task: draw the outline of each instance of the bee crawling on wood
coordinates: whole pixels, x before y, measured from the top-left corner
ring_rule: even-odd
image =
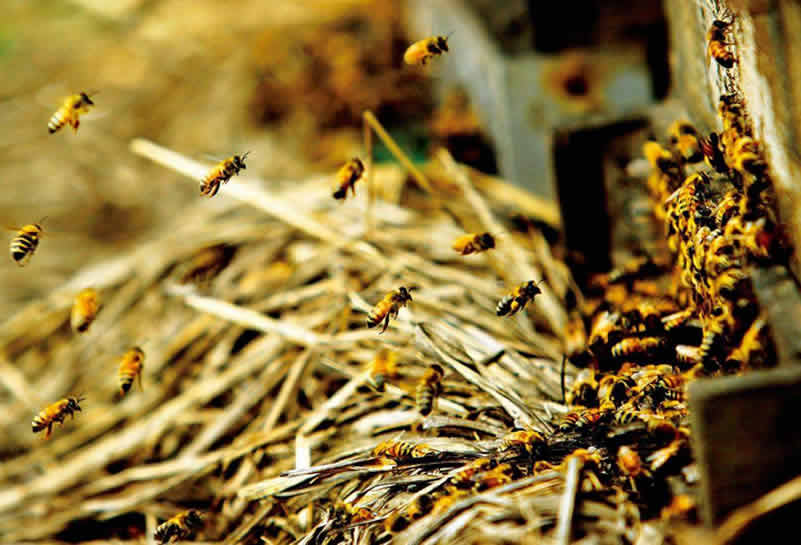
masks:
[[[94,104],[89,94],[82,92],[65,98],[62,104],[51,117],[48,123],[48,130],[51,135],[56,132],[66,125],[70,125],[76,134],[80,123],[80,115],[87,113]]]
[[[134,381],[137,380],[141,390],[141,375],[143,368],[145,356],[143,351],[140,347],[136,346],[126,352],[121,358],[119,368],[119,375],[121,395],[125,395],[130,389]]]
[[[234,155],[220,162],[211,169],[201,182],[200,189],[201,194],[205,196],[212,197],[216,195],[221,185],[227,183],[235,175],[247,168],[244,162],[249,153],[249,151],[241,155]]]
[[[714,59],[719,65],[726,69],[731,69],[735,62],[734,54],[726,47],[729,45],[726,41],[726,32],[731,23],[715,19],[707,32],[706,38],[708,43],[707,48],[708,55]]]
[[[95,319],[101,307],[99,295],[97,291],[93,288],[89,287],[84,289],[76,296],[71,312],[70,322],[73,330],[80,333],[86,332]]]
[[[34,254],[43,235],[43,229],[41,224],[44,219],[38,223],[30,224],[24,226],[19,229],[17,234],[12,240],[10,244],[10,257],[21,267],[27,264]]]
[[[533,300],[535,296],[542,293],[536,282],[532,281],[528,281],[521,284],[511,293],[502,298],[496,308],[496,315],[501,316],[507,315],[511,316],[515,314],[526,306],[529,302]]]
[[[536,449],[545,445],[546,441],[542,434],[533,430],[519,430],[507,434],[501,438],[500,450],[505,451],[519,449],[523,449],[529,453],[533,453]]]
[[[433,58],[449,51],[448,44],[448,36],[433,36],[414,43],[408,47],[404,54],[404,62],[409,65],[425,65]]]
[[[392,291],[385,295],[383,299],[376,304],[369,314],[367,320],[367,327],[371,328],[375,327],[383,322],[383,327],[381,333],[385,332],[391,318],[396,318],[400,309],[406,305],[412,298],[410,292],[417,288],[413,287],[408,288],[401,286],[396,290]]]
[[[442,386],[441,382],[445,372],[439,364],[433,364],[425,373],[421,378],[416,389],[416,404],[421,415],[426,416],[433,410],[434,405],[442,390]]]
[[[343,200],[347,198],[348,189],[350,189],[353,196],[355,196],[355,185],[364,176],[365,167],[360,158],[356,157],[348,161],[338,172],[336,178],[336,182],[337,188],[333,194],[334,199]]]
[[[32,430],[35,434],[46,429],[45,439],[49,438],[51,434],[54,423],[63,423],[67,416],[74,418],[74,412],[82,410],[79,404],[85,399],[80,397],[70,397],[62,399],[48,406],[44,409],[33,419],[32,426]]]
[[[189,539],[203,526],[203,519],[200,512],[193,509],[191,509],[176,515],[157,527],[154,533],[154,539],[160,543],[164,543]]]
[[[463,255],[468,255],[483,252],[495,248],[496,244],[495,238],[489,233],[470,233],[462,236],[456,239],[452,245],[453,250]]]

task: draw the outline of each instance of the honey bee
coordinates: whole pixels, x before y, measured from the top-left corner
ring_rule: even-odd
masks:
[[[249,153],[249,151],[241,155],[234,155],[220,162],[212,168],[202,180],[200,186],[201,195],[212,197],[216,195],[221,185],[227,183],[233,176],[238,174],[241,170],[245,170],[246,166],[244,162]]]
[[[630,401],[626,403],[617,410],[614,415],[614,422],[619,425],[627,425],[639,420],[644,420],[644,413],[634,404]]]
[[[431,510],[431,515],[436,515],[445,511],[451,507],[452,505],[460,500],[464,499],[470,495],[468,491],[459,489],[449,488],[446,494],[439,497],[434,503]],[[507,482],[511,482],[511,480]]]
[[[594,369],[585,369],[579,372],[579,373],[566,396],[566,401],[569,406],[577,405],[585,407],[590,407],[598,404],[598,382],[596,379],[596,374]]]
[[[600,382],[598,393],[599,398],[604,402],[614,404],[617,408],[627,401],[636,385],[636,381],[629,376],[619,375],[606,375]]]
[[[374,515],[369,509],[352,505],[351,503],[339,500],[336,504],[334,511],[334,515],[339,523],[341,525],[357,523],[373,519]]]
[[[46,429],[45,439],[49,438],[51,434],[54,423],[63,423],[67,416],[74,418],[74,412],[82,410],[79,404],[85,399],[82,397],[69,397],[60,400],[46,407],[33,419],[32,426],[32,430],[35,434]]]
[[[154,539],[160,543],[164,543],[190,539],[199,529],[203,527],[203,519],[200,512],[194,509],[190,509],[176,515],[157,527],[154,533]]]
[[[565,432],[577,429],[581,429],[596,424],[608,413],[615,408],[613,403],[612,405],[603,405],[598,408],[592,408],[566,414],[559,426],[559,431]]]
[[[134,381],[137,380],[141,390],[141,375],[144,363],[145,355],[142,349],[136,346],[126,352],[121,358],[118,372],[121,390],[121,395],[126,395]]]
[[[408,528],[412,521],[406,515],[406,514],[398,510],[390,514],[384,521],[384,528],[389,533],[398,533]]]
[[[496,308],[496,314],[499,316],[507,315],[512,316],[522,309],[539,294],[542,293],[536,282],[532,281],[527,281],[518,286],[514,291],[501,299]]]
[[[676,518],[681,518],[692,519],[696,506],[696,501],[690,496],[686,494],[680,494],[673,497],[671,503],[662,509],[660,515],[661,519],[665,521]]]
[[[196,283],[208,280],[216,276],[229,265],[237,250],[236,246],[225,244],[218,244],[203,248],[191,259],[180,279],[180,283],[185,284],[191,282]]]
[[[436,399],[440,394],[442,390],[442,386],[441,382],[444,375],[444,371],[440,365],[433,364],[425,373],[421,378],[416,389],[416,404],[421,415],[426,416],[431,413]]]
[[[628,446],[623,445],[618,451],[617,460],[618,467],[626,476],[635,477],[641,474],[644,470],[640,456],[635,450]]]
[[[407,288],[402,286],[395,290],[385,295],[383,299],[376,304],[369,314],[367,320],[367,328],[373,328],[383,322],[383,327],[381,333],[385,332],[391,318],[396,318],[400,309],[406,305],[412,298],[410,292],[414,289],[413,287]]]
[[[650,468],[653,471],[657,471],[684,450],[688,448],[686,439],[678,437],[665,447],[654,451],[646,460],[651,463]]]
[[[349,188],[355,197],[355,185],[363,176],[365,169],[363,162],[358,157],[354,157],[341,167],[336,176],[336,182],[337,188],[333,194],[333,198],[344,200],[347,196]]]
[[[406,508],[406,517],[412,521],[419,519],[429,513],[432,509],[435,503],[434,495],[422,494],[424,495],[417,496],[411,504]]]
[[[48,130],[51,135],[61,129],[65,125],[69,124],[76,133],[80,124],[80,115],[87,113],[94,104],[89,94],[83,92],[70,96],[64,99],[62,104],[51,117],[48,123]]]
[[[680,172],[680,167],[678,163],[671,152],[663,147],[656,141],[650,140],[643,143],[643,154],[654,169],[656,169],[662,173],[672,176],[678,176]]]
[[[611,347],[611,354],[613,358],[618,359],[645,358],[649,358],[653,357],[661,351],[665,345],[665,339],[661,337],[627,337]]]
[[[676,358],[678,362],[687,365],[698,364],[701,360],[700,347],[685,345],[676,345]]]
[[[466,255],[483,252],[495,248],[496,240],[490,233],[474,233],[464,235],[456,239],[451,246],[454,250],[462,255]]]
[[[737,139],[734,144],[732,152],[733,168],[743,174],[750,174],[757,177],[763,177],[767,169],[767,163],[762,159],[757,141],[748,136],[744,136]]]
[[[727,356],[726,361],[727,366],[731,368],[742,368],[749,363],[754,355],[764,349],[763,344],[760,339],[763,330],[767,324],[765,319],[761,317],[755,320],[744,334],[738,346]]]
[[[41,225],[42,219],[40,223],[28,224],[19,229],[18,233],[12,240],[10,244],[10,257],[21,267],[25,265],[29,262],[37,248],[41,237],[43,236],[43,229]]]
[[[508,433],[501,440],[501,450],[525,449],[529,453],[534,453],[534,451],[546,443],[545,438],[538,432],[531,430],[521,430]]]
[[[625,332],[619,325],[620,317],[620,313],[611,313],[607,311],[603,311],[594,317],[590,332],[589,342],[590,348],[596,356],[600,356],[600,351],[605,347],[616,344],[625,337]]]
[[[473,488],[474,492],[481,492],[510,483],[515,477],[515,469],[510,463],[503,463],[481,475]]]
[[[479,458],[468,464],[450,478],[450,484],[458,488],[471,488],[474,482],[474,478],[479,474],[490,470],[494,468],[497,462],[489,458]]]
[[[701,148],[704,155],[705,162],[717,172],[725,174],[729,172],[729,168],[725,160],[725,156],[721,146],[720,138],[717,133],[713,132],[706,138],[702,138],[700,141]]]
[[[370,374],[371,380],[376,390],[380,391],[384,391],[385,387],[386,378],[395,378],[397,375],[397,354],[389,349],[383,348],[377,353],[375,357],[370,363]]]
[[[732,52],[727,49],[726,32],[731,23],[727,23],[720,20],[714,20],[707,33],[706,38],[708,43],[707,48],[707,54],[711,57],[722,67],[728,69],[732,68],[735,62],[735,58]]]
[[[448,36],[434,36],[414,43],[408,47],[404,54],[404,62],[409,65],[426,65],[429,60],[444,53],[449,51],[448,46]]]
[[[702,160],[704,157],[699,140],[698,134],[695,128],[687,121],[675,121],[668,129],[671,144],[675,146],[685,163],[696,163]]]
[[[414,444],[403,441],[388,440],[381,443],[374,448],[373,452],[373,456],[380,458],[384,458],[395,461],[405,461],[411,459],[422,458],[437,453],[425,444]]]
[[[87,331],[95,319],[101,307],[99,295],[97,291],[90,287],[82,290],[75,298],[71,312],[70,322],[73,330],[80,333]]]

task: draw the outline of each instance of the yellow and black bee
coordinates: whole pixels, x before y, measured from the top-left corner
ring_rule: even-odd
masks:
[[[726,31],[731,24],[720,20],[714,20],[707,33],[706,38],[708,43],[707,48],[708,55],[714,59],[722,68],[731,69],[735,62],[734,54],[727,48],[726,35]]]
[[[336,184],[337,188],[333,194],[333,198],[344,200],[347,196],[348,188],[355,197],[355,185],[363,176],[365,169],[363,162],[357,156],[348,161],[338,172],[336,178]]]
[[[429,60],[444,53],[449,51],[448,44],[448,36],[434,36],[414,43],[408,47],[404,54],[404,62],[409,65],[426,65]]]
[[[373,456],[380,458],[384,458],[395,461],[406,461],[412,459],[421,458],[435,454],[437,452],[424,444],[414,444],[404,441],[387,440],[374,447]]]
[[[19,229],[18,233],[12,240],[10,246],[10,257],[20,266],[24,266],[30,261],[38,246],[39,242],[43,235],[43,230],[40,219],[40,223],[28,224]]]
[[[373,519],[375,516],[373,512],[364,507],[360,507],[344,501],[338,500],[335,505],[333,515],[340,526],[361,522]]]
[[[137,380],[141,390],[141,374],[143,369],[145,356],[143,351],[140,347],[136,346],[126,352],[121,358],[119,366],[119,378],[121,390],[121,395],[125,395],[130,389],[134,381]]]
[[[587,409],[580,411],[566,414],[559,426],[559,430],[564,432],[576,429],[581,429],[595,424],[616,408],[613,403],[605,403],[600,407]]]
[[[678,120],[671,124],[668,130],[670,141],[677,151],[685,163],[696,163],[700,161],[704,158],[698,134],[696,130],[689,122]]]
[[[464,235],[456,239],[451,246],[454,250],[462,255],[466,255],[483,252],[495,248],[496,242],[494,237],[489,233],[474,233]]]
[[[65,98],[62,104],[51,117],[48,123],[48,130],[51,135],[61,129],[65,125],[69,124],[76,133],[80,124],[80,115],[87,113],[94,104],[89,94],[82,92]]]
[[[94,289],[90,287],[82,290],[75,298],[71,312],[70,322],[73,330],[77,332],[86,332],[95,319],[101,307],[100,298],[98,292]]]
[[[32,426],[32,430],[35,434],[46,429],[45,439],[49,438],[51,434],[54,423],[63,423],[67,416],[74,418],[74,412],[82,410],[79,404],[85,399],[82,397],[69,397],[60,400],[46,407],[33,419]]]
[[[754,176],[760,177],[764,175],[767,169],[767,165],[762,157],[756,140],[748,136],[743,136],[735,141],[732,151],[733,168],[742,174],[750,174]]]
[[[220,162],[212,168],[206,176],[202,180],[200,186],[201,195],[212,197],[216,195],[221,185],[227,183],[235,175],[247,168],[244,162],[250,152],[247,152],[242,155],[234,155]]]
[[[436,364],[432,364],[419,381],[416,388],[416,405],[421,415],[426,416],[433,410],[434,405],[442,390],[442,379],[444,375],[444,371],[440,365]]]
[[[523,449],[531,454],[538,448],[545,444],[546,440],[539,432],[532,430],[521,430],[508,433],[501,440],[500,447],[502,451]]]
[[[625,403],[633,393],[636,386],[636,381],[630,376],[620,374],[618,375],[607,375],[601,379],[598,391],[598,397],[602,404],[607,404],[611,402],[614,406],[619,407]]]
[[[613,346],[611,350],[612,357],[616,359],[653,357],[663,349],[665,345],[665,339],[662,337],[630,337],[622,340]]]
[[[381,333],[385,332],[388,326],[390,319],[397,317],[399,310],[412,300],[410,292],[415,288],[411,287],[407,288],[403,286],[385,295],[383,299],[376,304],[369,314],[367,320],[367,327],[371,328],[375,327],[383,322],[383,327]]]
[[[514,466],[509,463],[503,463],[480,475],[475,484],[473,490],[478,493],[512,482],[517,475]]]
[[[499,316],[512,316],[525,307],[529,302],[533,300],[535,296],[542,293],[536,282],[532,281],[528,281],[521,284],[511,293],[503,297],[496,307],[496,314]]]
[[[377,353],[375,357],[370,363],[370,380],[377,391],[384,391],[386,379],[397,377],[397,353],[388,349],[384,348]]]
[[[450,484],[458,488],[473,488],[476,476],[492,469],[496,466],[497,462],[490,458],[479,458],[468,464],[450,478]]]
[[[154,539],[160,543],[164,543],[189,539],[194,536],[197,531],[203,527],[203,519],[201,513],[195,509],[191,509],[176,515],[157,527],[154,533]]]
[[[586,407],[597,405],[598,399],[598,382],[596,378],[596,373],[594,369],[588,368],[580,371],[566,395],[566,403],[572,406],[576,405]]]

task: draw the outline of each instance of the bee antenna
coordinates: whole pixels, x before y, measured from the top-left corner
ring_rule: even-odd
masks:
[[[243,161],[251,152],[251,150],[249,150],[243,154],[241,158]]]

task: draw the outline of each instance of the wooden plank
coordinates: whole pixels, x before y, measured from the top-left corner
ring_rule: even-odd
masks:
[[[789,366],[768,371],[760,371],[741,376],[697,380],[689,386],[689,398],[693,447],[701,473],[702,514],[706,524],[717,524],[736,507],[752,501],[801,473],[801,427],[796,423],[801,410],[801,367]]]

